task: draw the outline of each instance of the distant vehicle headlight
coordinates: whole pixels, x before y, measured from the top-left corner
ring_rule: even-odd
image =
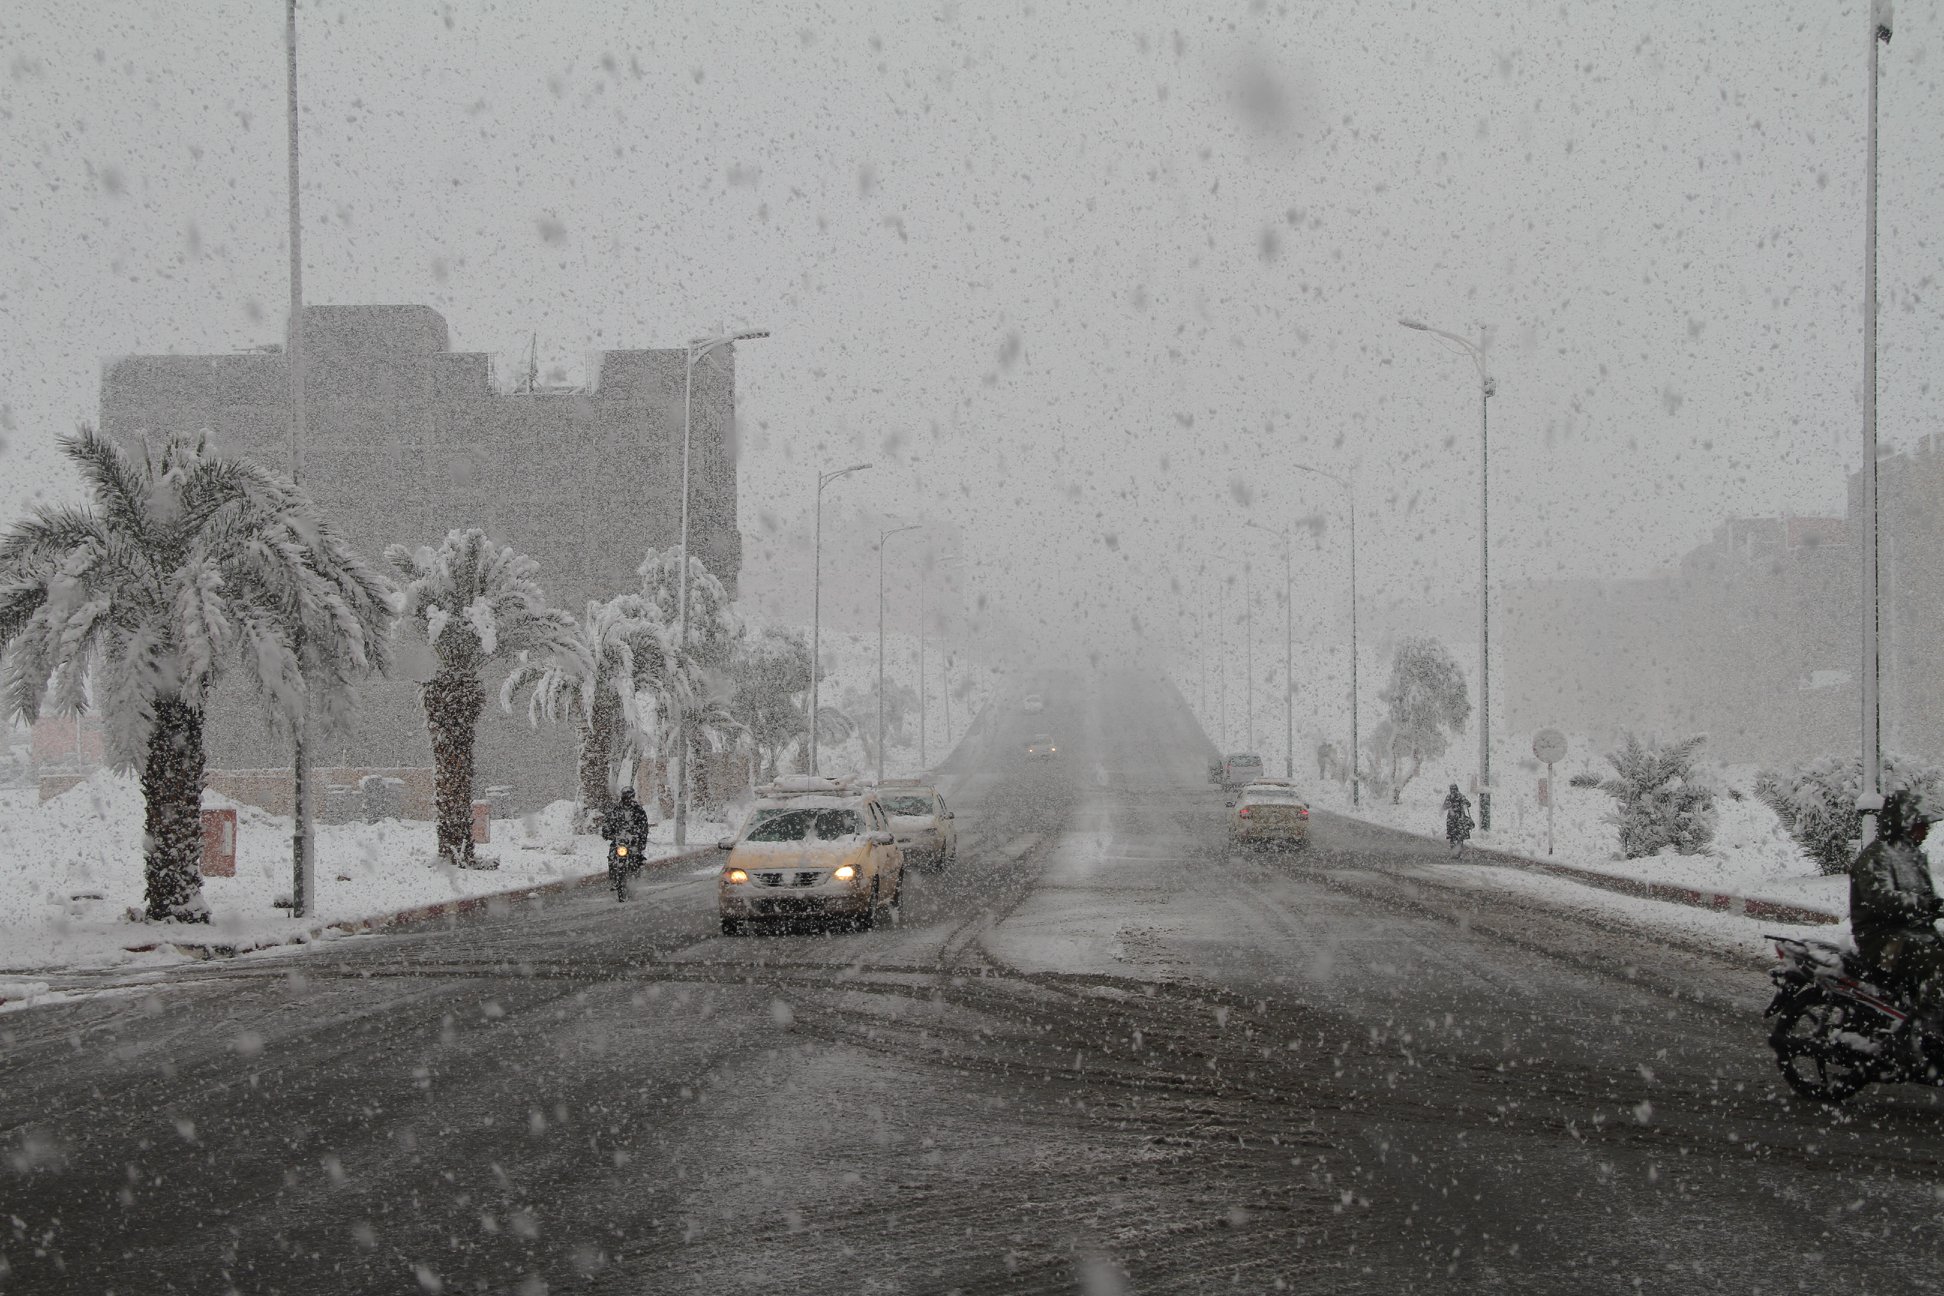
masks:
[[[833,873],[833,878],[838,881],[852,881],[856,876],[856,869],[851,864],[845,864],[838,867]]]
[[[740,868],[731,868],[725,874],[725,880],[730,884],[747,884],[748,878],[746,871]]]

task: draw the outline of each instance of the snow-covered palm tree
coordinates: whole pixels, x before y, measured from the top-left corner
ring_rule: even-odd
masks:
[[[512,699],[523,687],[529,689],[529,722],[575,720],[579,729],[579,783],[584,824],[607,808],[613,793],[613,765],[624,752],[652,740],[657,724],[655,698],[666,692],[672,669],[672,627],[663,622],[653,605],[639,595],[623,594],[603,602],[591,601],[565,641],[544,657],[521,660],[501,689],[501,706],[510,710]]]
[[[687,710],[686,732],[688,767],[698,783],[697,796],[708,801],[710,792],[705,756],[711,753],[734,749],[750,744],[750,730],[737,714],[731,693],[726,689],[706,689],[690,700]]]
[[[385,555],[403,579],[396,601],[398,616],[425,635],[439,666],[422,691],[435,765],[438,852],[441,858],[466,868],[475,864],[471,825],[476,728],[486,695],[480,674],[492,663],[537,651],[550,652],[570,635],[574,624],[568,613],[549,607],[535,578],[539,565],[531,558],[493,542],[477,529],[452,529],[437,548],[390,545]]]
[[[57,713],[76,714],[91,706],[106,718],[107,754],[115,768],[140,771],[145,803],[146,912],[151,919],[207,920],[200,882],[200,801],[205,770],[204,707],[223,671],[238,665],[261,697],[273,725],[289,726],[301,716],[307,690],[327,719],[348,710],[353,679],[386,668],[392,611],[383,579],[350,549],[304,492],[275,472],[216,451],[205,432],[145,441],[139,460],[85,426],[61,448],[80,469],[92,499],[86,508],[43,507],[0,539],[0,667],[8,713],[32,722],[49,701]]]

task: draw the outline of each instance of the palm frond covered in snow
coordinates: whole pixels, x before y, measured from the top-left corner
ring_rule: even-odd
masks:
[[[438,547],[389,545],[385,556],[402,578],[395,605],[400,618],[420,630],[444,668],[475,671],[488,663],[539,650],[550,650],[569,636],[574,625],[568,613],[549,607],[536,578],[539,566],[533,559],[490,540],[480,529],[453,529]]]
[[[206,432],[145,441],[138,459],[87,427],[61,445],[80,470],[91,497],[89,508],[42,508],[0,538],[0,684],[8,714],[32,722],[49,704],[59,713],[102,712],[109,760],[116,768],[141,770],[145,803],[147,911],[151,918],[200,919],[200,804],[204,774],[203,710],[211,689],[226,670],[239,667],[258,693],[273,724],[289,725],[305,711],[306,693],[327,718],[349,707],[352,680],[387,667],[392,611],[384,581],[350,549],[299,487],[265,468],[217,453]]]
[[[218,453],[206,432],[146,441],[139,460],[85,426],[61,448],[80,469],[92,497],[91,508],[42,508],[0,540],[0,678],[9,712],[31,722],[49,702],[60,713],[79,713],[91,704],[104,714],[109,758],[119,769],[142,764],[159,697],[174,699],[198,711],[226,668],[240,667],[278,724],[300,716],[307,684],[326,713],[347,707],[353,679],[387,668],[392,614],[383,578],[354,553],[301,489],[259,465]]]
[[[575,720],[581,732],[581,782],[583,807],[600,810],[608,802],[614,762],[623,752],[642,756],[651,753],[660,728],[661,700],[679,673],[673,642],[674,632],[651,603],[640,595],[623,594],[603,602],[591,601],[566,638],[544,656],[525,655],[502,685],[500,702],[506,710],[521,689],[529,690],[528,711],[530,722]]]

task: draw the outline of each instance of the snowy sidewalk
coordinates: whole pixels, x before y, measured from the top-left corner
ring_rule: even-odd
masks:
[[[1605,818],[1614,803],[1601,790],[1561,787],[1554,814],[1553,855],[1546,855],[1546,813],[1533,796],[1503,795],[1496,801],[1494,833],[1475,836],[1463,859],[1537,873],[1638,900],[1651,900],[1793,925],[1827,926],[1847,921],[1847,877],[1819,875],[1766,806],[1751,798],[1721,798],[1717,803],[1719,823],[1714,845],[1703,855],[1617,859],[1617,834]],[[1314,800],[1318,808],[1385,830],[1443,845],[1439,785],[1429,782],[1401,805],[1369,799],[1352,808],[1348,796],[1330,784]]]
[[[203,879],[203,894],[212,914],[209,924],[156,924],[129,920],[143,906],[142,801],[134,780],[104,773],[61,796],[40,804],[32,791],[0,794],[0,1000],[24,997],[9,990],[63,971],[169,965],[276,945],[301,943],[514,902],[527,896],[589,885],[605,877],[606,845],[600,838],[572,833],[572,803],[561,801],[522,819],[495,819],[481,856],[499,861],[496,869],[458,869],[436,860],[431,823],[399,821],[318,825],[316,903],[313,914],[299,920],[275,903],[290,894],[290,820],[239,806],[236,875]],[[687,859],[698,857],[727,829],[718,822],[694,822]],[[670,824],[661,824],[651,835],[650,867],[676,859]]]

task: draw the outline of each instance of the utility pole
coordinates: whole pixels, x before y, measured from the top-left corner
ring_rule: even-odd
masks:
[[[305,469],[306,429],[299,147],[298,68],[296,0],[286,0],[288,223],[290,304],[286,353],[290,417],[290,475],[293,483],[301,481]],[[315,838],[312,820],[310,767],[311,710],[308,672],[304,672],[304,685],[300,713],[293,738],[292,916],[309,917],[315,910]],[[300,673],[305,658],[301,612],[295,634]]]
[[[813,626],[809,717],[809,774],[818,774],[820,687],[821,499],[824,489],[834,481],[871,467],[870,463],[857,463],[841,469],[819,472],[817,476],[814,511],[813,572]]]
[[[885,547],[889,537],[902,532],[918,529],[919,524],[907,524],[898,527],[881,530],[878,548],[878,601],[879,605],[878,648],[877,737],[876,752],[877,780],[881,785],[885,776],[884,746],[885,738],[885,605]]]
[[[1869,43],[1866,148],[1863,425],[1861,487],[1863,588],[1861,710],[1861,777],[1857,807],[1861,814],[1861,841],[1866,845],[1875,839],[1882,805],[1882,753],[1880,723],[1880,576],[1879,565],[1877,405],[1877,225],[1879,44],[1888,44],[1892,35],[1892,15],[1889,0],[1873,0]]]
[[[769,337],[767,330],[751,330],[688,341],[685,350],[685,369],[677,603],[677,644],[685,665],[689,642],[687,613],[690,557],[690,518],[693,373],[697,364],[713,350],[739,342]],[[677,849],[685,847],[689,790],[688,751],[691,741],[686,710],[677,725],[677,744],[674,763],[674,839]]]

